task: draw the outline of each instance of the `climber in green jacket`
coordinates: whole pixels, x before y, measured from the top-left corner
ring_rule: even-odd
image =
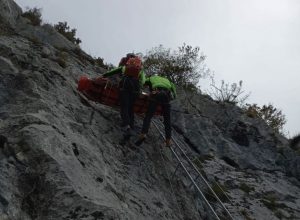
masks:
[[[108,77],[116,74],[120,74],[123,77],[127,77],[127,75],[125,73],[126,67],[124,66],[120,66],[118,67],[113,69],[109,71],[102,75],[104,77]],[[145,75],[144,70],[141,70],[138,75],[139,89],[139,91],[141,87],[142,88],[144,84],[146,79]],[[119,84],[120,85],[122,81],[122,79]]]
[[[134,143],[138,146],[142,144],[146,138],[146,134],[147,134],[150,126],[151,120],[156,110],[157,105],[161,106],[164,119],[165,135],[166,139],[165,146],[170,148],[171,142],[171,129],[170,100],[176,98],[176,89],[175,85],[166,78],[156,75],[146,78],[145,85],[148,85],[151,93],[150,95],[148,108],[145,117],[143,121],[143,125],[141,133],[139,139]]]
[[[142,63],[141,58],[133,54],[127,54],[127,56],[122,58],[118,68],[116,68],[104,74],[103,73],[103,77],[108,77],[117,74],[121,74],[122,78],[119,84],[120,113],[122,121],[121,126],[124,132],[123,138],[120,142],[123,146],[129,139],[132,134],[132,129],[134,129],[134,104],[136,100],[140,93],[141,89],[145,82],[145,75],[142,67]]]

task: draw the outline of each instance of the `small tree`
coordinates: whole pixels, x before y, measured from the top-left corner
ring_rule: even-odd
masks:
[[[244,94],[245,92],[242,88],[243,82],[244,81],[240,80],[239,83],[233,83],[231,84],[227,83],[226,84],[224,80],[221,81],[221,85],[218,87],[215,82],[212,76],[211,79],[211,88],[209,92],[208,90],[208,93],[211,97],[217,101],[225,103],[239,104],[241,107],[248,98],[250,94],[251,93]]]
[[[186,88],[191,87],[196,88],[200,78],[205,76],[209,74],[209,69],[204,65],[204,61],[206,57],[202,54],[200,54],[200,48],[198,47],[192,48],[194,47],[184,44],[180,48],[179,46],[178,50],[171,51],[171,49],[166,49],[161,45],[152,49],[153,50],[148,51],[144,57],[144,67],[146,71],[151,74],[159,74],[168,78],[176,84],[182,86]]]
[[[98,58],[94,58],[95,64],[96,65],[102,67],[104,67],[105,66],[104,61],[104,59],[100,57],[96,57]]]
[[[42,20],[41,9],[39,8],[33,8],[31,9],[27,8],[27,12],[26,10],[22,15],[24,17],[30,20],[32,25],[37,26],[41,25]]]
[[[245,110],[247,115],[254,118],[256,117],[260,118],[266,122],[275,132],[279,133],[283,133],[283,127],[286,123],[285,115],[283,114],[281,110],[279,110],[272,105],[273,104],[264,105],[261,107],[260,107],[256,104],[251,104],[253,105],[247,104]]]
[[[104,59],[100,57],[94,59],[95,65],[96,65],[103,68],[108,70],[111,69],[115,68],[112,64],[104,63]]]
[[[78,31],[74,28],[72,29],[68,26],[67,22],[58,22],[58,24],[54,25],[54,28],[60,33],[64,36],[70,41],[76,45],[78,45],[82,42],[81,39],[77,38],[76,37],[76,31]]]

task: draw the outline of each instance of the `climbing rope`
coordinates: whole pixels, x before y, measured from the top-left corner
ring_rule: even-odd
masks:
[[[212,196],[217,198],[217,199],[225,210],[226,210],[227,214],[233,219],[233,218],[230,213],[229,213],[227,209],[218,197],[210,186],[207,181],[204,177],[200,172],[193,162],[191,161],[187,155],[184,156],[190,161],[188,162],[192,163],[195,168],[200,175],[200,176],[208,187],[212,193],[212,194],[208,192],[208,194]],[[230,203],[233,206],[235,206],[233,202],[229,197],[227,194],[217,182],[215,179],[214,182],[226,198]],[[179,139],[179,141],[178,141],[180,144],[186,147],[186,145],[183,141]],[[196,160],[200,163],[202,162],[198,159],[200,158],[196,158]],[[238,209],[238,213],[241,215],[243,214]],[[179,145],[178,143],[176,144]]]
[[[190,173],[187,169],[185,165],[184,165],[182,161],[179,157],[177,153],[175,151],[173,147],[171,145],[170,149],[172,153],[175,157],[177,161],[178,161],[180,165],[183,169],[190,180],[193,184],[194,186],[201,196],[205,203],[213,214],[217,220],[220,220],[219,216],[217,214],[211,205],[208,201],[203,193],[196,182],[194,180]],[[153,123],[156,128],[162,137],[164,138],[164,134],[163,133],[159,127],[158,123],[154,121],[153,122]]]
[[[165,174],[166,174],[171,190],[172,195],[174,200],[175,200],[176,207],[179,212],[181,215],[182,216],[183,216],[182,212],[179,206],[178,201],[176,197],[173,185],[171,181],[170,175],[169,174],[166,169],[167,162],[166,161],[164,158],[163,154],[162,149],[160,149],[160,153],[162,160]]]
[[[173,198],[176,205],[176,208],[181,215],[182,217],[183,215],[183,214],[179,206],[178,201],[176,197],[176,196],[173,184],[172,183],[170,176],[166,169],[167,163],[167,162],[164,157],[163,150],[161,147],[159,150],[162,163],[165,175],[166,175],[167,179],[171,189],[171,193]],[[153,143],[157,143],[159,138],[161,137],[158,137],[153,140]],[[154,134],[153,130],[150,130],[154,137],[155,132]],[[142,117],[140,114],[139,116],[140,120]]]

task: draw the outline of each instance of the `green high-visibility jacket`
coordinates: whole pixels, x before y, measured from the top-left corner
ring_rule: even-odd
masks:
[[[173,98],[176,98],[177,95],[176,90],[176,86],[166,78],[164,77],[153,75],[155,76],[151,76],[147,78],[146,79],[145,84],[150,85],[151,89],[153,90],[157,88],[162,88],[167,89],[171,91],[171,94]]]
[[[118,67],[109,71],[104,74],[103,73],[103,77],[106,77],[111,76],[117,74],[124,74],[126,66],[125,68],[125,66],[121,66],[119,67]],[[144,70],[141,70],[139,74],[139,78],[140,86],[142,87],[144,84],[146,79],[145,75]]]

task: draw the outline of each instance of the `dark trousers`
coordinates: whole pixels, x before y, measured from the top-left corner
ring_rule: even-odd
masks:
[[[144,117],[143,124],[142,133],[144,134],[148,133],[149,128],[150,126],[151,120],[155,112],[158,105],[162,106],[162,110],[164,121],[165,133],[166,139],[170,139],[171,137],[171,126],[170,107],[170,95],[168,91],[161,90],[163,91],[158,91],[158,93],[151,95],[150,100],[146,114],[145,119]]]
[[[138,96],[139,92],[139,80],[132,77],[130,77],[124,76],[121,81],[119,85],[120,87],[120,113],[122,121],[121,127],[127,126],[129,125],[132,129],[134,126],[134,104]]]

